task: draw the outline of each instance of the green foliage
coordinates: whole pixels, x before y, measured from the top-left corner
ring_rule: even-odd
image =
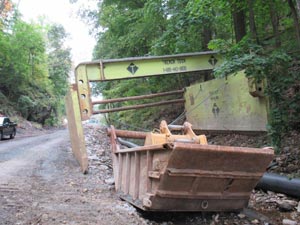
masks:
[[[30,113],[30,111],[34,108],[35,104],[33,100],[30,97],[22,95],[19,98],[17,104],[18,102],[18,108],[21,114],[26,118],[27,118]]]
[[[49,78],[52,82],[54,86],[55,90],[54,95],[61,97],[65,95],[68,89],[68,84],[67,79],[68,79],[71,67],[71,50],[63,46],[65,41],[68,36],[66,32],[62,26],[57,24],[52,24],[47,32],[48,38],[48,47],[49,49],[48,58]]]
[[[6,96],[0,91],[0,114],[2,114],[6,115],[11,116],[16,114],[14,107],[14,104],[8,100]]]
[[[0,61],[4,62],[1,66],[1,79],[0,86],[3,93],[5,95],[12,101],[17,102],[21,95],[27,96],[32,95],[34,99],[34,93],[40,91],[32,88],[36,86],[40,89],[45,90],[46,93],[50,93],[50,83],[48,79],[45,49],[45,44],[42,32],[36,25],[31,25],[17,19],[11,33],[0,32],[2,37],[1,36],[0,48],[2,53],[0,56]]]
[[[24,22],[19,17],[15,17],[4,30],[0,28],[0,86],[1,94],[5,96],[4,101],[10,104],[1,105],[1,110],[7,115],[12,106],[26,119],[44,124],[48,118],[53,118],[56,122],[63,111],[64,106],[61,102],[67,89],[67,80],[71,65],[70,54],[70,50],[63,47],[66,34],[62,26],[56,25],[42,26],[38,24]],[[45,39],[48,33],[50,39]]]

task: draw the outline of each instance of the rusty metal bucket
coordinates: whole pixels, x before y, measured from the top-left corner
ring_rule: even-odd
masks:
[[[183,135],[172,135],[165,122],[161,122],[160,133],[148,133],[124,131],[116,130],[112,127],[107,131],[111,138],[113,158],[113,165],[116,191],[121,198],[144,210],[151,211],[236,211],[246,207],[252,190],[256,185],[273,157],[274,151],[268,147],[264,149],[235,147],[212,145],[208,145],[204,135],[196,136],[193,132],[190,124],[185,123],[183,127]],[[145,145],[131,148],[120,149],[118,142],[118,137],[145,138]]]

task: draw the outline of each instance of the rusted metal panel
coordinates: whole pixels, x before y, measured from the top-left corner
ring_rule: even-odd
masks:
[[[77,90],[77,85],[73,84],[68,93],[65,100],[66,104],[66,109],[68,121],[68,126],[70,137],[71,144],[73,153],[80,164],[82,172],[87,174],[88,168],[88,161],[83,131],[81,120],[81,117],[79,105],[77,93],[76,88]]]
[[[93,110],[93,114],[107,113],[114,112],[130,110],[132,110],[144,108],[157,106],[173,104],[184,104],[185,100],[186,99],[175,99],[173,100],[162,101],[160,102],[150,103],[137,105],[127,106],[120,107],[108,109],[98,110]]]
[[[148,99],[149,99],[157,97],[168,96],[172,95],[183,94],[184,92],[183,88],[182,90],[178,90],[174,91],[165,92],[150,94],[146,95],[134,96],[119,98],[110,99],[106,99],[95,101],[92,102],[93,105],[102,104],[113,103],[117,102],[121,102],[133,100]]]
[[[140,139],[145,139],[145,138],[147,134],[146,132],[132,131],[128,131],[115,129],[111,127],[112,128],[108,128],[107,131],[108,136],[112,136],[110,135],[114,134],[119,137],[129,138]]]
[[[114,147],[113,154],[114,171],[116,186],[116,190],[120,197],[126,200],[144,210],[155,211],[229,211],[240,210],[247,205],[252,190],[255,186],[273,157],[274,153],[272,149],[268,148],[263,149],[210,145],[205,144],[206,138],[200,141],[195,134],[191,133],[191,127],[188,123],[183,126],[184,133],[181,135],[172,135],[170,131],[166,128],[166,123],[162,122],[160,127],[161,133],[157,134],[152,133],[146,134],[145,146],[123,149]],[[116,133],[114,129],[111,129],[110,134],[111,136],[112,146],[118,146]],[[192,143],[183,143],[179,141],[173,141],[178,139],[182,140],[189,139]]]

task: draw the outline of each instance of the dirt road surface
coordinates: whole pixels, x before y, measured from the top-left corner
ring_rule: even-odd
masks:
[[[53,133],[34,137],[2,141],[0,143],[0,224],[141,224],[145,223],[134,214],[130,212],[135,210],[126,203],[115,198],[109,186],[103,187],[99,179],[92,171],[87,175],[82,175],[69,147],[69,136],[67,130],[61,130]]]
[[[165,225],[206,224],[270,224],[268,221],[256,214],[251,217],[244,215],[248,213],[209,213],[205,214],[199,213],[143,213],[117,197],[114,188],[110,151],[110,145],[104,128],[86,127],[85,132],[89,161],[89,172],[86,176],[80,172],[80,168],[72,154],[67,130],[59,130],[49,133],[31,137],[17,137],[13,140],[0,141],[0,224],[84,224],[117,225],[130,224]],[[296,217],[288,217],[295,221],[298,214],[294,211]],[[250,204],[254,204],[252,199]],[[283,221],[281,216],[279,221]]]

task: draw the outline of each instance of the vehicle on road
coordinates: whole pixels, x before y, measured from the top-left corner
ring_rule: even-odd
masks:
[[[13,122],[7,117],[0,116],[0,140],[3,140],[4,138],[4,136],[9,136],[11,140],[12,139],[14,138],[16,134],[16,130],[17,124]]]

